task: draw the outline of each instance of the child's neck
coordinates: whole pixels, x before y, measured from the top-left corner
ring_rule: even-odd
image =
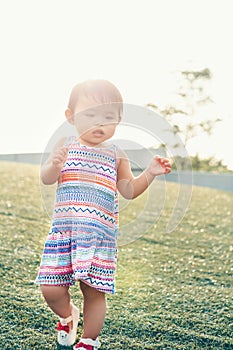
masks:
[[[110,144],[110,143],[105,141],[101,143],[91,143],[86,141],[81,138],[78,138],[78,140],[79,144],[87,147],[94,148],[105,148],[109,146]]]

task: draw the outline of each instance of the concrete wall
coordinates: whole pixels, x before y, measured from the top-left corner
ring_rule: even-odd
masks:
[[[221,190],[233,192],[233,173],[221,173],[199,172],[193,171],[192,173],[183,171],[179,174],[175,172],[169,174],[165,176],[166,181],[178,182],[188,184],[192,181],[192,184],[196,186],[200,186],[218,189]]]
[[[7,161],[24,163],[35,164],[39,164],[41,163],[42,155],[41,153],[26,153],[24,154],[5,154],[0,155],[0,161]]]
[[[135,150],[125,150],[130,161],[133,169],[145,169],[148,164],[153,156],[157,154],[162,155],[160,156],[165,156],[163,149],[139,149]],[[0,160],[24,163],[35,164],[40,164],[42,160],[45,160],[50,155],[45,153],[44,154],[40,153],[25,153],[23,154],[10,154],[0,155]]]
[[[183,183],[193,185],[213,188],[221,190],[233,192],[233,173],[220,173],[194,172],[192,173],[183,171],[179,175],[176,171],[161,178],[161,180],[165,178],[167,181]],[[154,154],[158,154],[163,155],[161,150],[152,150],[140,149],[138,150],[126,150],[127,155],[131,162],[133,170],[138,173],[137,169],[144,169],[148,164]],[[26,163],[35,164],[40,164],[42,159],[42,153],[28,153],[26,154],[18,154],[0,155],[0,160]],[[49,155],[43,154],[43,161],[46,157]]]

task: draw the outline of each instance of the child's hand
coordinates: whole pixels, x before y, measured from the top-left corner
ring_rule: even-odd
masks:
[[[163,174],[167,174],[171,172],[171,168],[172,166],[170,162],[167,158],[164,158],[159,156],[155,156],[152,160],[147,169],[150,174],[154,176],[162,175]]]
[[[53,155],[52,156],[52,164],[57,168],[62,168],[67,158],[68,152],[69,149],[64,147],[60,147],[55,150]]]

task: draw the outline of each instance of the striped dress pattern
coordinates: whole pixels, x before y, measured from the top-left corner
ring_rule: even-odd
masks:
[[[64,286],[74,285],[76,280],[80,280],[98,290],[107,293],[114,293],[117,252],[118,214],[118,194],[116,186],[117,171],[116,162],[116,145],[111,145],[105,148],[94,148],[82,145],[73,137],[66,145],[69,149],[67,159],[63,167],[58,181],[52,225],[45,244],[38,276],[35,282],[41,284]]]

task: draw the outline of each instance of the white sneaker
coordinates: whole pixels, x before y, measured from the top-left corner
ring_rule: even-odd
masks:
[[[76,340],[78,321],[79,323],[79,317],[80,313],[78,308],[71,304],[72,308],[72,315],[64,319],[60,317],[60,321],[58,324],[57,329],[58,333],[57,340],[60,345],[66,346],[70,346],[74,344]],[[69,329],[68,323],[72,321],[73,322],[72,327],[72,329]]]
[[[98,338],[95,340],[88,338],[81,338],[78,344],[77,344],[72,348],[75,350],[98,350],[100,348],[101,344],[98,339]]]

